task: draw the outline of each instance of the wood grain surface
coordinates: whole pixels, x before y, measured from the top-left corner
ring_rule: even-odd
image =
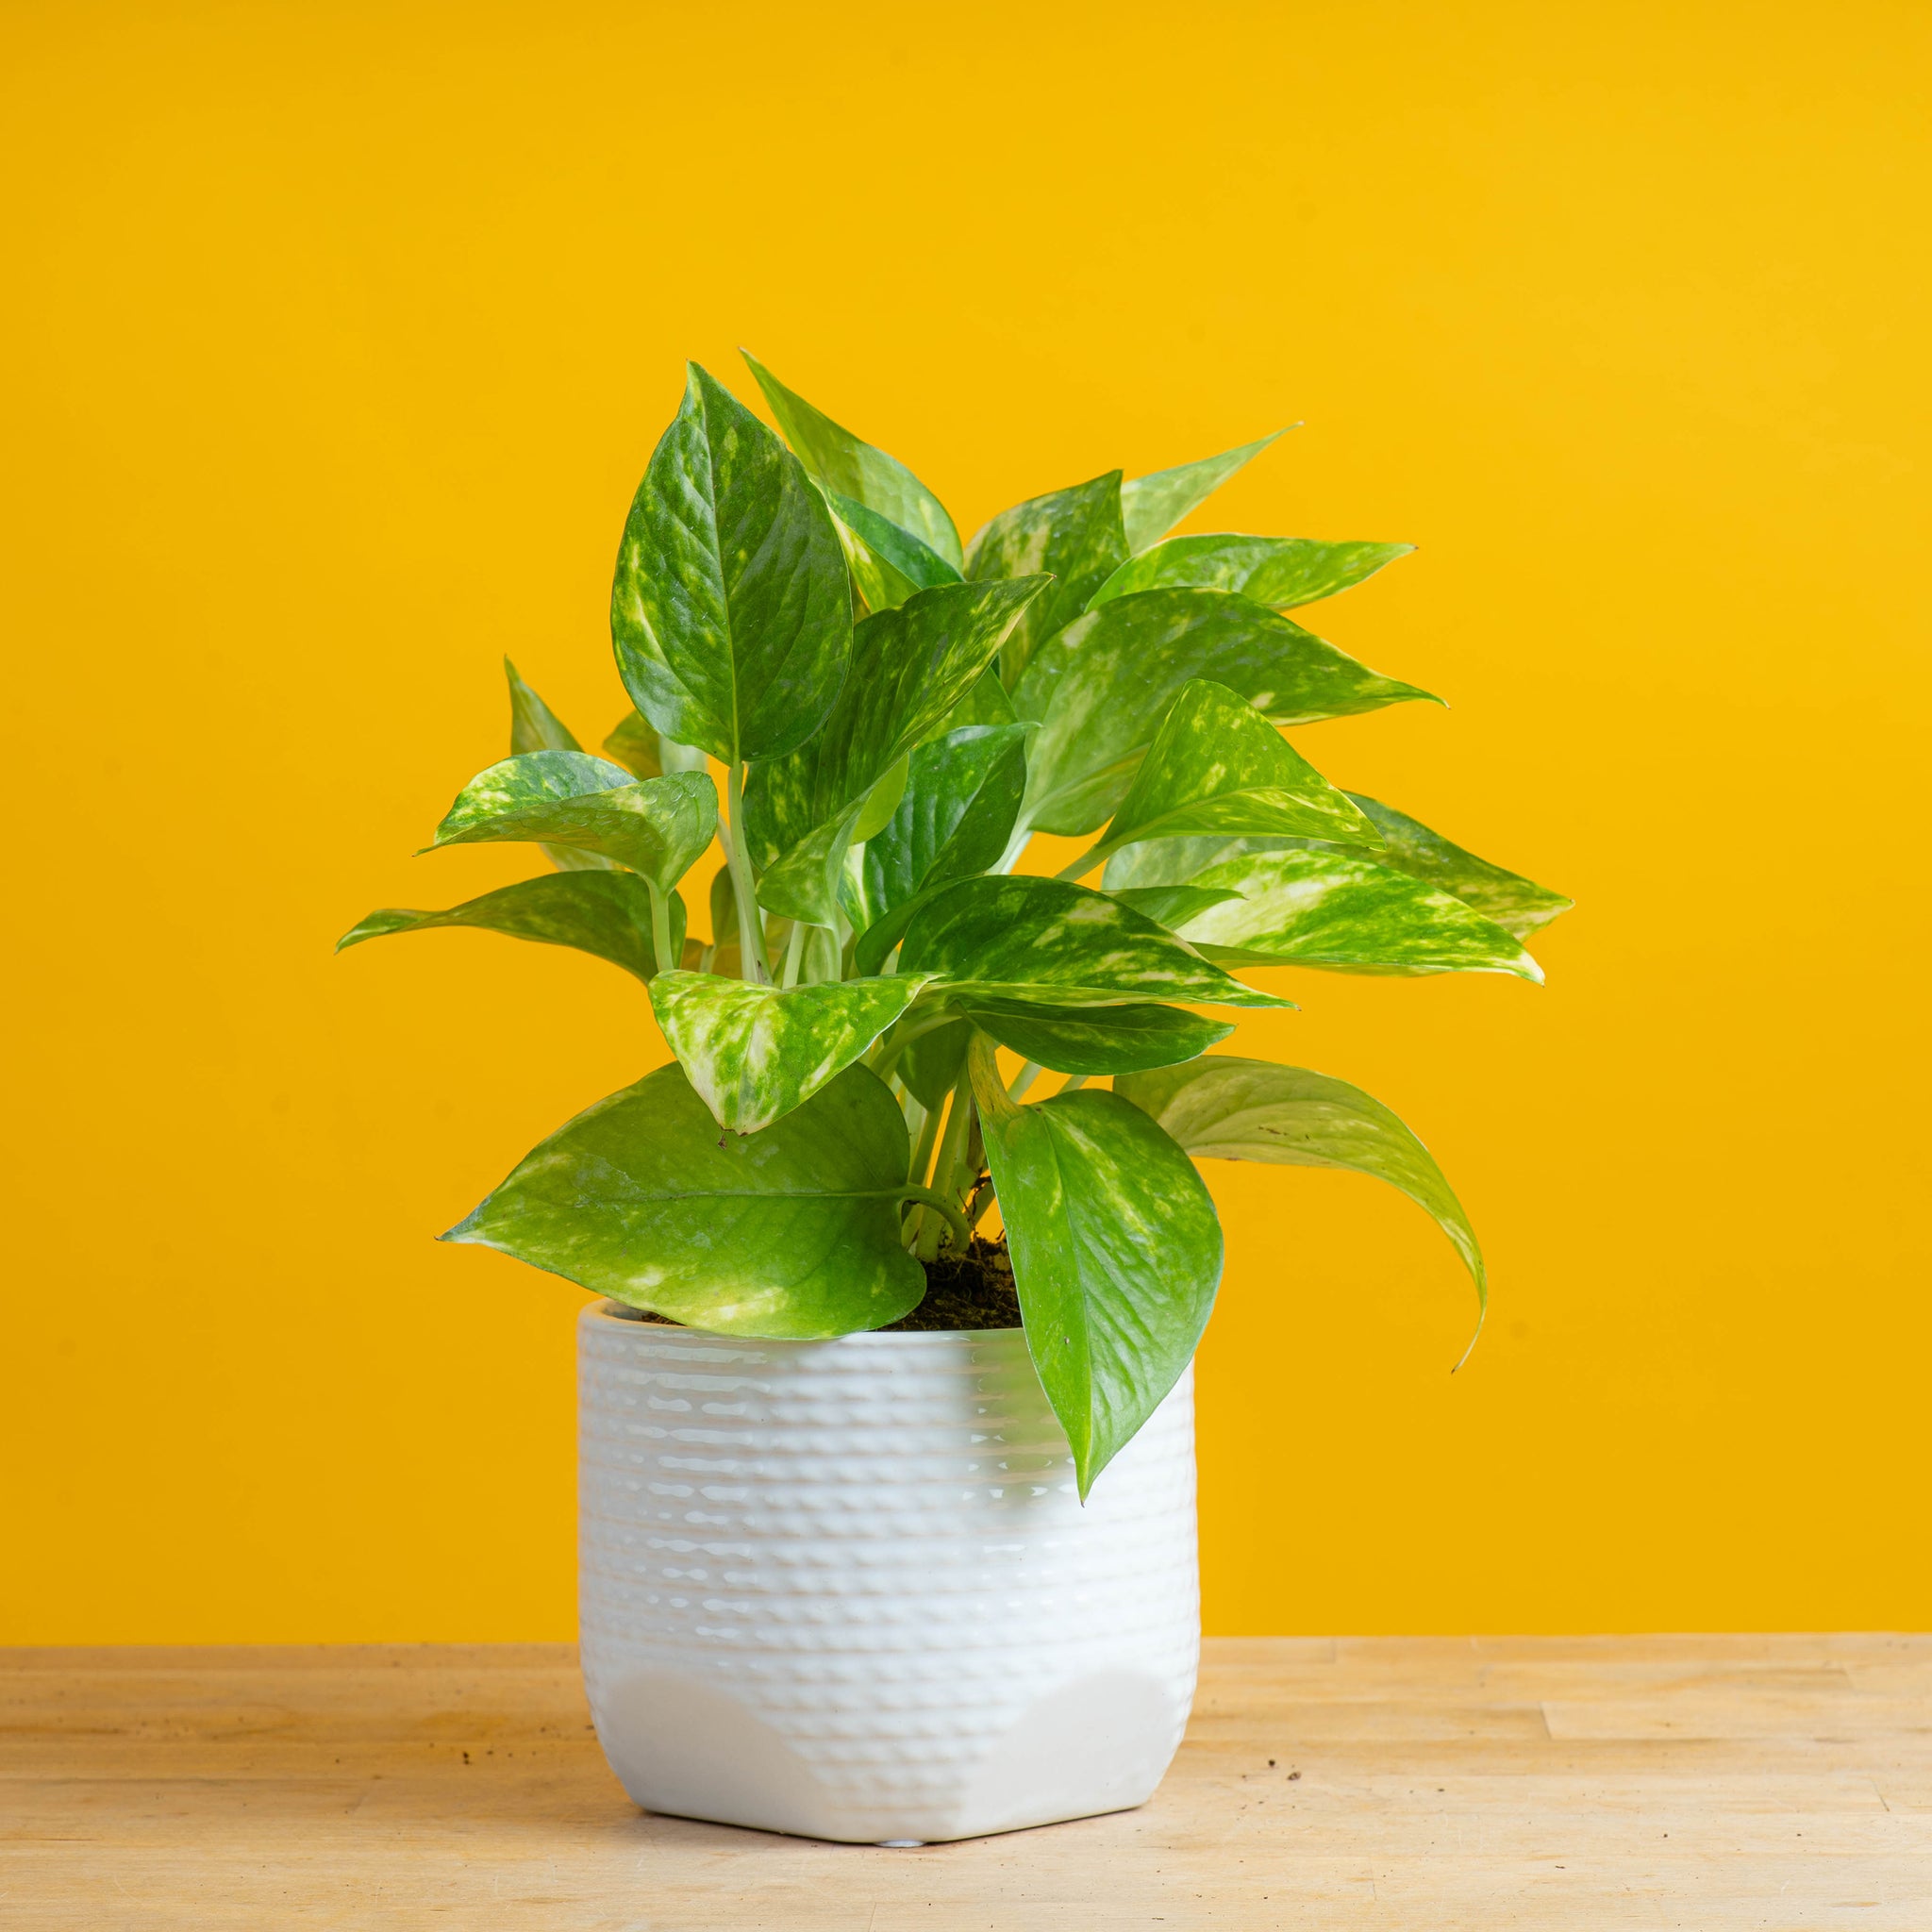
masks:
[[[569,1648],[538,1646],[0,1651],[0,1926],[42,1932],[126,1927],[544,1928],[544,1932],[1112,1932],[1140,1927],[1449,1932],[1507,1927],[1925,1931],[1932,1927],[1932,1636],[1774,1636],[1210,1641],[1189,1740],[1155,1801],[1136,1812],[924,1850],[853,1848],[638,1814],[597,1753]]]

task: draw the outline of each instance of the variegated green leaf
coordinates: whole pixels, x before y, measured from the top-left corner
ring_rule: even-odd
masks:
[[[966,725],[920,746],[908,759],[906,787],[891,821],[866,842],[861,874],[863,917],[854,922],[863,928],[936,885],[989,871],[1005,852],[1024,792],[1025,731],[1018,726]]]
[[[1012,999],[968,999],[961,1004],[967,1018],[1000,1043],[1042,1067],[1068,1074],[1107,1075],[1169,1066],[1194,1058],[1234,1032],[1233,1026],[1177,1008],[1157,1005],[1059,1007]]]
[[[1234,475],[1285,433],[1285,429],[1222,454],[1125,482],[1121,491],[1124,532],[1130,553],[1138,554],[1157,542]]]
[[[440,927],[474,927],[540,942],[574,948],[608,960],[647,983],[658,970],[652,942],[652,915],[648,885],[632,873],[613,870],[590,873],[566,873],[517,882],[445,910],[383,908],[369,914],[337,942],[336,952],[377,937]],[[681,955],[686,918],[683,901],[673,892],[670,909],[674,949]]]
[[[1391,1109],[1356,1087],[1311,1071],[1234,1057],[1219,1057],[1119,1079],[1113,1091],[1148,1113],[1189,1155],[1206,1158],[1347,1169],[1386,1180],[1434,1217],[1468,1268],[1481,1306],[1486,1303],[1486,1272],[1476,1238],[1457,1197],[1425,1147]]]
[[[504,663],[511,708],[510,752],[514,755],[547,749],[580,752],[580,743],[536,691],[522,679],[511,660],[506,656]],[[598,871],[609,869],[613,862],[598,854],[562,845],[544,845],[542,849],[553,864],[562,871]]]
[[[716,788],[708,774],[683,774],[633,784],[624,769],[580,753],[543,751],[512,758],[486,770],[466,786],[437,830],[435,848],[464,842],[541,841],[601,853],[668,891],[709,844],[717,827]]]
[[[957,527],[940,501],[905,465],[844,429],[781,383],[747,351],[741,351],[761,389],[784,436],[808,471],[827,491],[851,498],[910,534],[958,570],[962,560]]]
[[[1405,814],[1372,798],[1351,792],[1350,799],[1375,825],[1386,842],[1374,856],[1379,864],[1399,870],[1454,895],[1521,940],[1572,908],[1573,900],[1479,858]]]
[[[1274,724],[1292,724],[1360,713],[1409,699],[1441,702],[1419,688],[1380,675],[1280,614],[1233,593],[1180,589],[1118,598],[1079,619],[1040,652],[1014,696],[1020,716],[1042,721],[1028,753],[1029,787],[1022,822],[1041,831],[1075,837],[1097,829],[1124,798],[1145,752],[1179,690],[1191,679],[1205,678],[1231,688]]]
[[[1378,843],[1380,834],[1357,808],[1293,750],[1242,694],[1210,680],[1195,679],[1183,686],[1138,771],[1129,792],[1085,863],[1091,865],[1121,847],[1150,840],[1201,834],[1305,836],[1354,845]]]
[[[863,1067],[853,1068],[775,1125],[749,1139],[723,1134],[680,1068],[673,1064],[595,1105],[538,1146],[491,1196],[441,1239],[494,1248],[607,1296],[699,1329],[741,1336],[821,1338],[882,1327],[916,1306],[925,1291],[924,1271],[899,1245],[900,1211],[909,1148],[901,1111],[884,1084]]]
[[[612,594],[611,620],[619,668],[636,707],[667,737],[732,762],[780,757],[804,741],[824,718],[844,679],[852,631],[847,567],[831,512],[791,452],[707,373],[692,363],[683,406],[655,451],[625,524]]]
[[[682,971],[659,974],[652,984],[652,1005],[667,1042],[721,1126],[741,1134],[756,1134],[792,1111],[852,1063],[906,1010],[928,981],[919,974],[836,981],[787,990]]]
[[[1241,593],[1257,603],[1278,608],[1294,608],[1324,599],[1365,580],[1393,559],[1415,549],[1411,544],[1354,541],[1334,542],[1223,533],[1172,538],[1133,558],[1103,584],[1091,600],[1092,607],[1124,595],[1163,588],[1203,588]]]
[[[995,667],[983,674],[928,737],[936,738],[971,724],[1002,725],[1021,722]]]
[[[847,558],[869,608],[875,611],[900,605],[918,590],[960,581],[960,574],[954,566],[910,533],[850,497],[828,491],[827,496],[841,527]]]
[[[1081,1496],[1147,1419],[1187,1368],[1212,1307],[1222,1271],[1223,1242],[1212,1202],[1188,1157],[1141,1110],[1111,1093],[1086,1090],[1030,1106],[1014,1106],[1001,1087],[990,1040],[980,1034],[970,1050],[974,1088],[1015,1275],[1029,1352],[1074,1456]]]
[[[964,568],[973,580],[1021,578],[1041,572],[1052,574],[1053,585],[1028,608],[1001,654],[1000,675],[1009,689],[1015,687],[1040,646],[1084,610],[1091,594],[1128,556],[1121,521],[1120,473],[1115,471],[1084,484],[1029,500],[1000,513],[975,536]]]
[[[1241,896],[1227,890],[1212,890],[1185,885],[1164,885],[1141,888],[1121,888],[1106,884],[1107,894],[1169,930],[1177,930],[1190,919],[1211,907]]]
[[[1291,1003],[1242,985],[1147,918],[1104,895],[1066,882],[1024,875],[988,875],[962,881],[937,893],[913,917],[900,950],[899,972],[933,974],[964,995],[1029,998],[1064,1006],[1112,1005],[1142,1001],[1280,1008]]]
[[[919,1034],[900,1053],[892,1069],[913,1096],[932,1113],[943,1107],[963,1068],[965,1052],[973,1032],[972,1023],[958,1018]]]
[[[746,788],[746,821],[753,856],[766,867],[822,829],[856,813],[878,781],[949,713],[990,664],[1014,624],[1045,581],[1036,577],[1013,582],[948,585],[918,592],[903,606],[867,617],[855,631],[852,674],[822,730],[791,756],[758,766]],[[760,892],[772,909],[785,909]]]
[[[1414,975],[1463,971],[1505,973],[1541,983],[1542,973],[1513,935],[1450,894],[1357,855],[1327,849],[1292,849],[1235,858],[1197,874],[1195,886],[1232,890],[1241,896],[1198,914],[1180,927],[1181,936],[1212,958],[1241,964],[1291,964],[1358,973]]]

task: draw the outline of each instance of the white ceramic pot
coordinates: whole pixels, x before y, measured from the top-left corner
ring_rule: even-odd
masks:
[[[744,1341],[635,1320],[607,1302],[580,1320],[582,1659],[591,1705],[604,1751],[632,1799],[646,1809],[832,1840],[897,1843],[963,1838],[1129,1807],[1151,1795],[1178,1744],[1193,1695],[1199,1647],[1191,1371],[1079,1505],[1071,1456],[1017,1330],[856,1335],[828,1341]]]

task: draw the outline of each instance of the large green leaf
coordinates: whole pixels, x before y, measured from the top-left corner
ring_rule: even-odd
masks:
[[[1168,837],[1214,833],[1314,837],[1348,844],[1377,844],[1380,834],[1357,808],[1294,751],[1241,693],[1208,679],[1186,683],[1161,725],[1124,799],[1089,859],[1091,863],[1127,844]]]
[[[903,1117],[885,1084],[856,1066],[775,1125],[751,1138],[724,1135],[680,1068],[673,1064],[595,1105],[539,1145],[491,1195],[441,1240],[492,1247],[603,1294],[699,1329],[748,1337],[821,1338],[882,1327],[910,1310],[925,1293],[924,1271],[900,1246],[899,1232],[908,1146]]]
[[[667,1042],[721,1126],[741,1134],[756,1134],[790,1113],[851,1064],[905,1011],[927,982],[918,974],[837,981],[784,989],[679,970],[658,975],[652,985],[652,1005]]]
[[[967,1017],[999,1042],[1042,1067],[1068,1074],[1097,1075],[1125,1074],[1193,1059],[1231,1034],[1234,1026],[1175,1008],[1158,1005],[1058,1007],[1017,1000],[969,999],[962,1003]]]
[[[847,558],[868,608],[874,611],[900,605],[918,590],[960,581],[960,572],[917,538],[852,498],[827,491],[828,499],[839,524]]]
[[[1015,687],[1040,646],[1084,610],[1092,592],[1125,560],[1128,553],[1121,521],[1120,473],[1116,470],[1091,481],[1024,502],[999,514],[975,536],[965,565],[967,577],[976,580],[1018,578],[1044,571],[1055,578],[1051,588],[1029,608],[1001,654],[1000,675],[1008,688]]]
[[[707,373],[692,363],[680,413],[658,444],[626,520],[612,592],[611,623],[620,671],[636,706],[668,737],[732,762],[779,757],[804,741],[824,719],[844,679],[852,631],[847,567],[831,512],[791,452]]]
[[[1209,679],[1236,691],[1274,724],[1291,724],[1360,713],[1407,700],[1440,701],[1419,688],[1380,675],[1278,613],[1230,592],[1177,589],[1116,599],[1079,619],[1041,650],[1014,696],[1021,717],[1041,720],[1041,731],[1028,751],[1029,787],[1022,821],[1041,831],[1075,837],[1097,829],[1124,798],[1142,757],[1183,684],[1193,678]]]
[[[841,827],[833,843],[841,853],[863,803],[891,768],[950,712],[989,666],[1019,615],[1045,583],[1036,577],[1013,582],[948,585],[918,592],[903,606],[867,617],[855,631],[852,674],[822,730],[794,753],[758,767],[746,790],[746,822],[753,856],[767,868],[828,826]],[[815,907],[794,910],[761,887],[761,900],[772,909],[825,924]],[[829,859],[836,879],[837,854],[820,854]]]
[[[958,530],[939,499],[901,462],[845,430],[785,386],[746,351],[741,351],[769,404],[784,436],[808,471],[827,491],[851,498],[913,536],[957,569],[963,562]]]
[[[1476,1288],[1480,1307],[1486,1301],[1486,1272],[1477,1241],[1459,1202],[1426,1148],[1391,1110],[1357,1087],[1310,1071],[1233,1057],[1219,1057],[1120,1079],[1113,1091],[1144,1110],[1185,1150],[1195,1157],[1348,1169],[1386,1180],[1432,1215],[1459,1254]]]
[[[1092,607],[1124,595],[1162,588],[1206,588],[1241,593],[1257,603],[1278,608],[1298,607],[1324,599],[1363,581],[1396,558],[1413,551],[1413,544],[1356,541],[1325,542],[1311,540],[1222,533],[1172,538],[1131,558],[1102,585],[1091,599]]]
[[[1212,1203],[1189,1158],[1143,1112],[1111,1093],[1087,1090],[1018,1108],[1003,1092],[990,1041],[980,1034],[971,1051],[974,1086],[1033,1361],[1072,1447],[1083,1500],[1108,1461],[1136,1434],[1185,1370],[1208,1317],[1221,1276],[1224,1245]]]
[[[1195,915],[1180,928],[1181,936],[1213,958],[1248,965],[1289,964],[1360,973],[1418,975],[1461,971],[1503,973],[1541,983],[1542,971],[1510,933],[1447,892],[1358,856],[1331,849],[1292,849],[1234,858],[1197,874],[1196,887],[1227,889],[1242,895]]]
[[[1123,523],[1130,552],[1138,554],[1158,541],[1241,469],[1285,433],[1285,429],[1222,454],[1125,482],[1122,490]]]
[[[1019,726],[966,725],[922,745],[909,756],[906,786],[891,819],[865,845],[862,874],[866,923],[908,903],[927,887],[989,871],[1004,854],[1024,789],[1026,731]]]
[[[1019,721],[1010,697],[995,668],[982,675],[929,736],[939,737],[970,724],[1009,724]]]
[[[652,942],[652,918],[648,885],[631,872],[571,872],[517,882],[445,910],[382,908],[368,915],[338,941],[336,952],[377,937],[440,927],[472,927],[578,950],[602,958],[648,982],[658,970]],[[670,909],[674,946],[681,953],[685,924],[684,902],[673,892]]]
[[[1280,1008],[1290,1003],[1240,983],[1152,921],[1106,896],[1071,883],[1024,875],[986,875],[947,887],[924,903],[908,926],[900,952],[899,972],[932,974],[962,991],[983,996],[1026,998],[1062,1006],[1113,1005],[1149,1001]]]
[[[932,1113],[941,1108],[958,1079],[973,1032],[972,1022],[956,1018],[917,1035],[899,1054],[893,1070],[909,1091]]]
[[[510,752],[515,755],[546,749],[580,752],[581,746],[572,732],[531,687],[522,679],[514,664],[506,655],[504,664],[511,708]],[[563,845],[544,845],[543,850],[554,865],[564,871],[595,871],[610,869],[612,862],[599,854]]]
[[[1374,824],[1386,842],[1374,856],[1379,864],[1397,869],[1450,893],[1519,938],[1525,938],[1572,907],[1573,900],[1475,856],[1409,817],[1370,797],[1350,793],[1351,801]]]
[[[518,756],[485,770],[463,789],[437,830],[434,848],[465,842],[542,841],[601,853],[668,891],[711,842],[717,824],[716,788],[708,774],[683,774],[635,783],[622,768],[580,753],[543,751]]]

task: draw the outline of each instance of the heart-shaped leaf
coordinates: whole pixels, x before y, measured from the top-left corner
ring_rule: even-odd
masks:
[[[833,982],[786,989],[679,971],[659,974],[652,983],[652,1005],[667,1042],[719,1124],[741,1135],[756,1134],[791,1113],[851,1064],[905,1011],[928,981],[919,974]]]
[[[1227,480],[1287,432],[1285,428],[1225,453],[1127,481],[1122,488],[1123,523],[1129,551],[1137,555],[1158,541]]]
[[[1222,1271],[1223,1242],[1212,1202],[1187,1155],[1141,1110],[1111,1093],[1085,1090],[1030,1106],[1013,1106],[1000,1083],[990,1040],[978,1035],[969,1055],[988,1157],[1007,1233],[1030,1354],[1074,1453],[1083,1500],[1101,1471],[1149,1417],[1187,1367],[1212,1307]]]
[[[1237,594],[1175,589],[1117,598],[1076,621],[1041,651],[1013,697],[1022,717],[1042,721],[1028,753],[1029,792],[1022,822],[1048,833],[1081,836],[1100,827],[1125,796],[1143,756],[1180,690],[1190,679],[1209,679],[1237,691],[1274,724],[1294,724],[1370,711],[1396,702],[1438,699],[1416,687],[1382,676],[1281,615]]]
[[[954,987],[981,996],[1028,998],[1063,1006],[1112,1005],[1150,1001],[1280,1008],[1290,1003],[1240,983],[1144,916],[1098,892],[1066,882],[1029,876],[985,875],[961,881],[938,892],[914,915],[901,947],[898,972],[930,974]]]
[[[1094,592],[1090,608],[1124,595],[1162,588],[1204,588],[1241,593],[1255,602],[1276,608],[1294,608],[1324,599],[1359,583],[1416,546],[1405,543],[1337,542],[1223,533],[1172,538],[1129,559]]]
[[[1043,589],[1044,578],[1010,582],[952,584],[918,592],[903,606],[868,616],[855,631],[852,675],[822,729],[794,754],[758,767],[746,791],[747,825],[754,856],[767,867],[812,835],[855,811],[893,764],[929,734],[984,673],[1027,604]]]
[[[909,902],[929,887],[989,871],[1004,854],[1024,793],[1025,731],[1020,726],[966,725],[920,746],[908,759],[905,789],[891,820],[866,842],[862,867],[865,924]]]
[[[1191,1060],[1232,1033],[1233,1026],[1179,1008],[1153,1004],[1064,1008],[1016,1000],[970,999],[962,1003],[966,1017],[996,1041],[1041,1066],[1062,1074],[1089,1075],[1122,1074]]]
[[[779,757],[804,741],[825,717],[844,678],[853,631],[846,564],[830,511],[791,451],[706,372],[692,363],[681,411],[656,448],[626,521],[612,593],[611,623],[620,672],[636,706],[666,736],[731,762]]]
[[[1486,1272],[1477,1241],[1459,1202],[1426,1148],[1391,1109],[1356,1087],[1311,1071],[1234,1057],[1217,1057],[1118,1080],[1113,1091],[1145,1111],[1191,1156],[1206,1158],[1347,1169],[1387,1180],[1434,1217],[1464,1262],[1476,1288],[1480,1307],[1486,1306]]]
[[[1417,975],[1460,971],[1503,973],[1541,983],[1542,972],[1514,936],[1460,900],[1408,875],[1351,854],[1313,848],[1245,855],[1208,869],[1196,877],[1198,887],[1228,889],[1242,895],[1194,916],[1181,927],[1181,936],[1214,958],[1243,964],[1290,964],[1359,973]]]
[[[377,937],[440,927],[473,927],[544,943],[570,947],[602,958],[648,983],[658,970],[652,941],[650,887],[631,872],[612,871],[566,873],[517,882],[445,910],[383,908],[369,914],[337,942],[336,952]],[[674,947],[681,955],[686,915],[682,900],[673,892],[669,906]]]
[[[542,751],[518,756],[487,769],[463,789],[438,828],[433,849],[462,842],[543,841],[603,854],[668,891],[711,842],[717,824],[716,788],[708,774],[684,774],[636,783],[624,769],[580,753]]]
[[[941,504],[903,463],[848,432],[784,385],[746,351],[741,351],[791,446],[812,477],[827,491],[854,500],[913,536],[958,571],[963,559],[957,529]]]
[[[910,1310],[925,1293],[924,1271],[900,1247],[900,1209],[909,1149],[903,1116],[883,1081],[856,1066],[766,1132],[747,1138],[723,1134],[679,1067],[671,1065],[595,1105],[539,1145],[485,1202],[441,1239],[495,1248],[607,1296],[707,1331],[743,1336],[817,1339],[878,1328]]]
[[[1349,844],[1378,844],[1380,836],[1371,821],[1293,750],[1241,694],[1213,681],[1195,679],[1185,685],[1158,732],[1126,796],[1087,862],[1093,863],[1123,846],[1150,839],[1211,833],[1313,837]]]
[[[964,568],[971,580],[1022,578],[1042,571],[1054,576],[1052,587],[1028,608],[1001,653],[1000,675],[1009,689],[1016,686],[1039,646],[1084,610],[1091,594],[1129,555],[1121,522],[1120,473],[1115,471],[1084,484],[1029,500],[1000,513],[975,536]]]

